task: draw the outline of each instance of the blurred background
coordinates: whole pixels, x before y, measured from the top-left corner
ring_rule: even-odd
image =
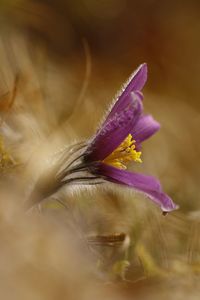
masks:
[[[198,299],[199,291],[198,283],[200,270],[200,237],[199,160],[200,149],[199,132],[200,124],[199,83],[200,61],[200,2],[196,0],[159,1],[155,0],[56,0],[25,1],[19,0],[0,0],[0,112],[1,120],[0,137],[1,167],[0,227],[3,247],[0,253],[2,262],[1,275],[3,282],[1,289],[4,299],[76,299],[102,298],[115,299],[157,299],[161,297],[175,299]],[[37,211],[30,216],[23,216],[19,209],[49,157],[64,146],[91,137],[116,93],[136,67],[147,61],[149,73],[144,92],[145,110],[153,115],[162,125],[160,132],[149,141],[145,142],[143,149],[143,164],[136,168],[140,172],[157,176],[162,183],[164,189],[181,208],[164,218],[159,209],[140,196],[111,186],[103,190],[71,192],[62,191],[56,196],[67,204],[67,209],[54,205],[55,199],[51,199],[40,215]],[[82,244],[82,237],[121,234],[126,238],[117,245],[95,245],[94,240],[92,246]]]

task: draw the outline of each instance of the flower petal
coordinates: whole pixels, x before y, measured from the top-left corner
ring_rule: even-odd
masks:
[[[144,115],[142,116],[141,116],[131,132],[132,135],[138,146],[145,140],[147,139],[155,133],[160,129],[160,124],[156,121],[155,121],[151,115]]]
[[[140,91],[136,90],[138,91],[133,91],[130,93],[119,99],[115,104],[106,118],[103,124],[103,127],[115,114],[119,113],[126,108],[129,103],[131,99],[132,98],[128,96],[132,93],[134,93],[142,102],[143,98],[143,94]]]
[[[140,92],[144,85],[145,85],[147,78],[147,64],[145,63],[139,66],[130,77],[127,82],[126,82],[117,96],[110,112],[106,118],[105,122],[106,122],[116,113],[118,113],[126,107],[127,103],[127,95],[128,95],[132,92],[136,92],[141,99],[142,101],[143,97],[143,96],[141,92]]]
[[[147,64],[145,63],[143,63],[133,72],[128,80],[125,84],[122,89],[122,92],[120,96],[118,97],[124,96],[128,94],[133,91],[139,90],[140,91],[144,86],[146,82],[147,78]]]
[[[128,99],[126,99],[127,104],[126,108],[119,113],[116,113],[97,133],[93,140],[89,145],[86,151],[85,156],[85,160],[90,161],[100,161],[104,159],[116,149],[123,141],[128,135],[131,131],[135,123],[137,122],[141,115],[143,107],[141,99],[133,91],[131,94],[127,95]]]
[[[105,177],[106,180],[116,183],[122,184],[133,188],[144,193],[155,203],[161,207],[162,211],[169,212],[178,208],[177,204],[174,204],[171,198],[162,191],[161,186],[158,180],[151,176],[135,173],[124,170],[118,169],[112,166],[100,163],[96,166],[95,173]]]

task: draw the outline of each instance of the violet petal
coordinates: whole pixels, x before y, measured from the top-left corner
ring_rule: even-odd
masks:
[[[156,121],[155,121],[151,115],[145,115],[141,116],[131,132],[132,135],[137,145],[140,145],[143,141],[147,139],[154,134],[160,129],[160,124]]]
[[[144,193],[155,203],[161,207],[162,211],[169,212],[178,208],[178,207],[167,194],[163,193],[161,186],[158,180],[151,176],[135,173],[124,170],[118,169],[112,166],[101,163],[99,163],[96,168],[95,173],[99,175],[104,176],[106,180],[116,183],[122,184],[133,188]]]
[[[106,122],[116,113],[118,113],[126,107],[127,103],[126,104],[127,98],[126,96],[132,92],[137,92],[139,97],[140,97],[142,101],[143,97],[143,96],[141,92],[141,90],[145,84],[147,79],[147,64],[145,63],[139,66],[133,73],[128,80],[123,86],[119,93],[116,97],[115,102],[110,112],[106,118],[105,122]]]
[[[85,160],[90,161],[101,161],[114,151],[123,141],[128,135],[131,131],[135,123],[137,122],[141,115],[143,107],[141,99],[133,92],[127,96],[128,98],[127,102],[128,104],[126,108],[119,113],[117,113],[111,118],[109,120],[97,133],[93,140],[89,145],[86,151],[85,156]]]
[[[132,98],[128,96],[132,93],[134,93],[142,102],[143,98],[143,94],[140,91],[136,90],[138,91],[133,91],[117,101],[104,121],[102,126],[103,126],[117,113],[119,113],[127,107],[132,99]]]
[[[147,64],[145,63],[143,63],[132,73],[128,80],[124,85],[122,88],[122,92],[121,93],[118,97],[119,98],[123,96],[125,96],[133,91],[137,91],[136,90],[140,91],[144,86],[146,82],[147,78]]]

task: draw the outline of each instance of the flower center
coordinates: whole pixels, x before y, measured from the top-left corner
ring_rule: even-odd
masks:
[[[136,150],[135,149],[135,142],[136,142],[133,138],[131,134],[129,134],[121,144],[108,156],[102,162],[120,169],[126,169],[126,163],[130,162],[131,161],[139,162],[141,163],[142,162],[141,157],[140,159],[142,153]]]

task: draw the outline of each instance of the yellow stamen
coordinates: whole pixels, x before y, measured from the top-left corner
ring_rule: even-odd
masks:
[[[126,165],[125,164],[131,161],[139,162],[141,163],[142,162],[141,157],[140,159],[142,153],[136,150],[135,149],[135,142],[136,142],[133,138],[131,134],[129,134],[121,144],[107,157],[102,161],[107,164],[108,164],[120,169],[126,169]]]

